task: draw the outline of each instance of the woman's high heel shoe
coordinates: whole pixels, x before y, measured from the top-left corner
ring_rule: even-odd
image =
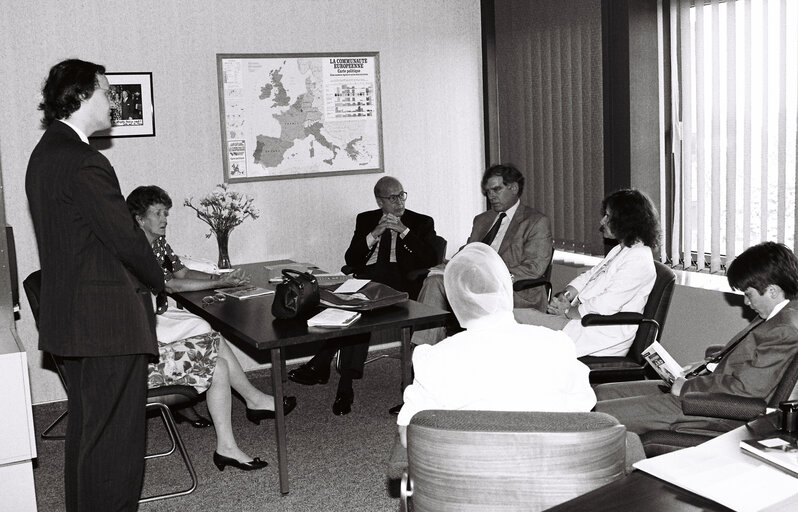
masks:
[[[259,425],[261,420],[266,419],[275,419],[275,411],[271,410],[255,409],[246,408],[246,416],[249,421]],[[286,396],[283,400],[284,415],[287,415],[296,407],[297,403],[296,397],[292,396]]]
[[[180,424],[186,422],[188,422],[192,427],[200,429],[209,427],[213,425],[213,422],[209,419],[195,413],[197,417],[196,419],[192,419],[177,411],[173,411],[173,416],[176,423]]]
[[[219,471],[223,471],[226,466],[231,466],[246,471],[258,470],[266,467],[269,464],[257,457],[248,462],[241,462],[233,458],[220,455],[216,452],[214,452],[213,461]]]

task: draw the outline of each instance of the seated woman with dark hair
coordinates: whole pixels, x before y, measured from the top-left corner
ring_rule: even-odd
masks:
[[[159,361],[149,365],[149,388],[179,384],[192,386],[200,392],[207,391],[207,403],[217,436],[217,446],[213,457],[215,465],[222,471],[228,465],[245,470],[261,469],[268,464],[264,461],[251,457],[238,447],[233,434],[231,422],[231,388],[240,394],[246,402],[246,417],[257,424],[264,419],[274,418],[274,399],[256,388],[249,382],[239,362],[222,336],[205,321],[193,314],[171,305],[164,311],[158,311],[156,327],[160,357]],[[152,246],[156,257],[164,270],[167,292],[195,291],[247,284],[248,278],[241,270],[219,275],[210,274],[186,268],[172,250],[164,237],[172,201],[164,190],[156,186],[143,186],[135,189],[127,198],[127,204],[136,223],[141,227]],[[284,403],[286,415],[296,406],[296,397],[286,397]]]
[[[643,193],[634,189],[623,189],[610,194],[602,202],[601,230],[605,238],[619,241],[602,261],[570,282],[568,286],[552,298],[546,314],[530,309],[516,309],[514,313],[520,323],[541,325],[564,332],[574,340],[578,357],[587,355],[596,356],[626,356],[638,329],[636,325],[581,326],[581,317],[587,314],[611,315],[620,312],[642,312],[656,279],[653,253],[659,245],[660,233],[659,216],[651,200]]]

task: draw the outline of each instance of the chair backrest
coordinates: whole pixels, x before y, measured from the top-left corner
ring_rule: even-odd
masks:
[[[610,416],[602,413],[571,413],[426,410],[415,415],[408,428],[408,474],[412,484],[412,501],[415,512],[434,511],[544,510],[624,476],[626,429]]]
[[[41,270],[36,270],[29,275],[23,282],[23,285],[37,328],[39,323],[39,313],[41,289]]]
[[[798,389],[796,389],[796,383],[798,383],[798,354],[796,354],[784,373],[775,391],[768,404],[771,407],[777,408],[780,402],[798,398]]]
[[[644,318],[653,319],[657,322],[659,328],[649,323],[642,323],[638,328],[636,335],[630,348],[627,357],[634,359],[639,364],[643,363],[642,351],[653,342],[661,338],[662,331],[669,309],[675,285],[676,278],[674,272],[664,264],[655,260],[656,279],[643,311]]]

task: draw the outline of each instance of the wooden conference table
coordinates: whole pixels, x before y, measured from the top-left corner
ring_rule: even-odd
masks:
[[[272,368],[272,384],[275,403],[275,427],[280,487],[281,494],[289,493],[287,459],[286,430],[283,407],[283,384],[286,379],[283,347],[308,343],[318,343],[327,339],[387,329],[401,329],[401,384],[403,389],[411,382],[411,363],[410,340],[413,330],[444,325],[449,312],[413,301],[362,314],[361,318],[351,326],[341,329],[309,328],[304,320],[275,320],[271,312],[274,294],[243,300],[230,299],[204,306],[201,300],[213,292],[210,290],[172,294],[173,298],[184,308],[206,320],[229,341],[248,351],[269,351]],[[252,284],[273,289],[275,285],[269,283],[265,266],[295,263],[289,260],[278,260],[237,266],[252,276]]]

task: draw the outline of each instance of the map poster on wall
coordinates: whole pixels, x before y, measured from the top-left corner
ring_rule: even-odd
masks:
[[[224,157],[225,182],[237,182],[297,178],[383,171],[378,52],[362,53],[296,54],[217,54],[222,150]]]

